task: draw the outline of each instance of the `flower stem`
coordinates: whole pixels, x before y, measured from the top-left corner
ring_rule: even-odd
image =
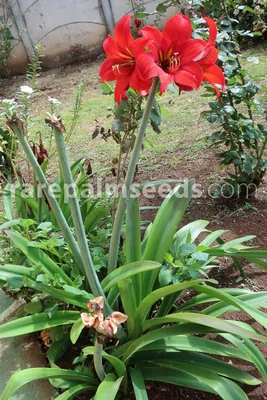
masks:
[[[127,203],[130,193],[132,183],[137,164],[143,141],[149,118],[152,107],[157,90],[158,84],[158,78],[155,78],[150,91],[147,102],[140,125],[138,133],[132,153],[127,172],[124,184],[124,188],[119,201],[114,223],[112,233],[109,255],[108,268],[108,273],[110,273],[117,268],[117,264],[121,231]]]
[[[72,188],[73,192],[69,199],[68,199],[70,207],[73,222],[84,268],[87,279],[93,294],[96,297],[103,296],[105,300],[105,313],[109,315],[112,311],[106,299],[101,286],[95,270],[93,262],[88,245],[85,231],[80,209],[79,203],[77,197],[76,189],[68,161],[66,149],[62,132],[54,126],[53,128],[57,149],[59,160],[60,168],[63,176],[64,182],[68,187]]]
[[[18,121],[14,120],[10,122],[10,126],[14,132],[17,136],[22,147],[28,159],[32,166],[33,170],[41,185],[45,193],[53,211],[64,236],[70,248],[74,258],[77,264],[82,270],[84,272],[82,268],[83,265],[78,246],[68,225],[60,207],[53,193],[50,189],[49,185],[43,172],[36,159],[28,142],[26,138],[17,125]]]
[[[98,337],[96,337],[94,349],[94,365],[96,373],[100,380],[101,381],[103,381],[105,378],[106,374],[104,370],[102,360],[102,356],[103,344],[99,343],[98,341]]]

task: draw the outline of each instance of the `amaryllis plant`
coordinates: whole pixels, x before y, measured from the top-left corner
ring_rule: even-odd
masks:
[[[154,77],[158,77],[160,81],[160,95],[166,90],[169,84],[175,83],[181,90],[189,91],[198,89],[203,81],[211,83],[214,87],[218,97],[220,93],[218,87],[224,88],[225,80],[222,70],[216,64],[218,53],[215,44],[217,30],[215,22],[209,18],[204,18],[209,28],[209,38],[207,42],[199,39],[192,39],[192,26],[189,18],[180,13],[172,17],[166,24],[162,32],[152,26],[145,26],[139,32],[140,38],[134,40],[130,30],[131,16],[126,14],[118,23],[114,32],[114,39],[110,34],[104,43],[104,49],[108,57],[101,66],[100,75],[103,82],[116,80],[115,99],[119,105],[121,99],[127,99],[126,90],[131,87],[136,90],[142,95],[146,95]]]
[[[173,189],[163,202],[154,220],[142,236],[138,198],[131,196],[131,185],[153,103],[158,90],[162,95],[170,83],[176,84],[181,92],[198,89],[204,80],[213,85],[218,97],[224,86],[223,73],[216,64],[217,52],[215,47],[216,27],[212,20],[206,19],[210,32],[208,41],[192,39],[191,20],[179,13],[167,22],[162,32],[153,27],[142,27],[139,38],[133,39],[130,30],[131,16],[124,16],[115,27],[114,37],[109,36],[103,46],[109,58],[101,65],[100,74],[103,81],[116,80],[115,99],[117,103],[126,98],[128,88],[135,90],[142,96],[148,96],[124,182],[125,187],[117,208],[110,243],[108,273],[101,281],[96,274],[77,196],[70,196],[69,203],[75,236],[69,225],[26,138],[22,122],[12,111],[8,116],[8,127],[18,138],[46,195],[75,263],[85,278],[83,290],[77,288],[71,274],[66,272],[50,257],[39,248],[32,247],[14,230],[7,231],[7,235],[26,255],[39,272],[36,282],[36,269],[23,266],[5,266],[5,271],[10,267],[17,275],[27,277],[24,283],[60,301],[61,307],[50,315],[43,312],[8,322],[0,327],[0,338],[16,336],[64,325],[71,326],[63,340],[53,342],[47,354],[52,368],[34,368],[15,373],[0,396],[0,400],[7,400],[23,385],[36,379],[48,379],[63,392],[56,399],[61,400],[75,399],[82,391],[89,391],[88,397],[97,400],[127,399],[134,395],[137,400],[148,400],[145,381],[160,381],[204,391],[218,395],[225,400],[247,400],[247,396],[238,384],[259,385],[260,380],[233,365],[236,358],[251,362],[263,378],[267,380],[267,362],[251,340],[266,342],[267,338],[245,323],[226,319],[225,314],[231,310],[244,312],[267,329],[267,317],[258,307],[265,307],[267,292],[253,292],[243,289],[216,289],[217,281],[197,277],[189,280],[163,283],[159,278],[159,272],[168,254],[172,253],[173,266],[179,250],[193,243],[205,227],[205,221],[197,221],[177,231],[193,193],[194,181],[189,181]],[[224,243],[220,238],[222,231],[206,232],[206,236],[191,256],[210,264],[218,256],[246,259],[267,270],[267,263],[261,259],[267,257],[267,252],[252,249],[242,245],[250,236]],[[54,115],[47,122],[54,132],[63,184],[74,185],[64,141],[65,129],[61,118]],[[79,359],[83,361],[79,368],[70,370],[60,368],[56,363],[71,344],[75,344],[81,335],[88,341]],[[124,230],[125,242],[122,250],[126,264],[118,264],[118,254],[122,230]],[[182,294],[191,289],[198,294],[189,298]],[[223,342],[210,339],[216,335],[223,338]]]

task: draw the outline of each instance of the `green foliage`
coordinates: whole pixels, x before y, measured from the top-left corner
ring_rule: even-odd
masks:
[[[103,227],[110,222],[109,211],[111,206],[111,202],[108,197],[102,199],[94,196],[91,194],[89,185],[90,175],[88,172],[87,160],[83,158],[78,160],[71,165],[71,170],[75,185],[80,206],[82,217],[86,231],[88,234],[95,230],[101,221]],[[9,185],[5,189],[5,193],[11,196],[8,206],[12,206],[12,195],[15,200],[17,216],[24,219],[28,218],[45,223],[52,223],[56,229],[58,226],[56,217],[51,208],[47,198],[38,182],[34,182],[34,186],[32,190],[26,188],[19,179],[14,185],[12,191]],[[58,200],[59,205],[68,223],[73,227],[73,223],[68,198],[71,194],[71,188],[65,185],[61,176],[57,176],[51,184],[51,189]],[[46,173],[48,160],[42,164],[42,172]]]
[[[72,117],[71,124],[67,135],[66,140],[69,140],[74,131],[79,118],[82,105],[82,102],[85,90],[85,86],[83,82],[80,82],[77,87],[75,93],[75,98],[74,103],[72,111],[71,109]]]
[[[265,158],[265,151],[267,143],[267,131],[263,123],[267,118],[267,111],[261,107],[259,100],[255,97],[259,89],[260,89],[245,72],[240,61],[240,52],[236,38],[239,31],[235,21],[228,18],[220,21],[220,33],[218,37],[218,45],[220,50],[219,59],[223,66],[227,84],[227,91],[222,93],[219,101],[209,103],[210,110],[204,113],[209,122],[219,127],[208,139],[215,146],[225,145],[227,149],[220,154],[220,169],[227,168],[229,176],[224,187],[227,196],[236,195],[247,196],[255,191],[262,182],[265,173],[267,169],[267,162]],[[255,57],[247,60],[253,63],[259,61]]]
[[[31,61],[28,65],[28,70],[27,68],[26,76],[29,81],[31,86],[34,90],[38,90],[38,79],[39,79],[42,68],[42,63],[41,58],[42,57],[41,47],[40,43],[35,43],[34,46],[34,50],[33,55]]]
[[[267,376],[267,364],[251,340],[267,341],[266,337],[262,336],[247,324],[218,318],[230,311],[242,311],[247,313],[263,326],[267,326],[266,315],[258,309],[265,306],[267,292],[254,293],[248,290],[236,289],[217,289],[211,286],[217,283],[210,280],[194,279],[189,270],[187,275],[181,273],[181,283],[160,282],[160,263],[142,260],[148,251],[151,260],[158,260],[163,257],[158,253],[158,236],[153,231],[153,226],[158,226],[161,237],[161,248],[169,249],[163,258],[167,261],[172,253],[177,259],[190,260],[195,252],[202,256],[195,258],[203,272],[208,271],[217,256],[243,257],[253,261],[260,257],[266,257],[267,253],[253,250],[242,244],[253,237],[240,238],[224,244],[220,238],[224,231],[209,232],[205,230],[208,221],[196,221],[176,231],[185,211],[188,197],[177,196],[176,188],[162,205],[152,226],[148,227],[141,244],[141,224],[139,219],[132,235],[132,226],[127,224],[126,235],[130,235],[133,248],[136,242],[140,245],[141,253],[127,253],[135,262],[117,269],[103,279],[101,283],[104,291],[115,297],[128,316],[125,341],[119,347],[109,348],[101,354],[105,360],[105,379],[98,387],[98,382],[84,366],[84,361],[94,355],[94,346],[84,347],[81,355],[77,360],[79,366],[72,378],[67,371],[56,368],[57,375],[53,368],[21,371],[12,377],[0,399],[4,400],[23,384],[42,377],[57,378],[53,380],[55,386],[67,389],[59,398],[69,399],[73,394],[88,390],[96,391],[96,397],[102,400],[108,391],[111,397],[122,397],[133,388],[137,399],[147,400],[144,380],[163,381],[217,394],[223,399],[241,398],[246,400],[246,395],[237,384],[259,385],[260,381],[249,374],[215,357],[219,356],[243,360],[253,363],[265,380]],[[43,251],[39,248],[28,246],[18,231],[12,231],[10,238],[16,241],[30,261],[29,267],[10,266],[6,265],[2,270],[23,278],[23,285],[34,290],[35,295],[24,309],[24,317],[7,323],[0,327],[0,337],[10,337],[45,329],[61,329],[52,336],[52,346],[49,351],[49,357],[54,362],[83,334],[80,313],[86,306],[86,302],[94,297],[86,290],[77,288],[73,279],[66,284],[63,272],[72,273],[63,268],[60,273],[50,257],[42,258]],[[171,230],[164,231],[166,216],[175,209],[180,210]],[[32,229],[34,221],[20,221],[11,228],[18,230],[21,223],[33,240],[35,235]],[[209,333],[220,334],[227,340],[225,344],[197,335]],[[177,301],[190,289],[198,293],[184,302]],[[137,210],[130,202],[126,218],[135,218]],[[154,275],[151,291],[147,290],[148,284],[143,274]],[[190,198],[190,192],[185,183],[179,193],[186,193]],[[194,243],[204,231],[206,235],[196,247]],[[195,307],[202,304],[202,311],[196,314]],[[61,330],[63,325],[72,326],[71,330]],[[185,244],[195,246],[193,254],[193,248],[186,248]],[[47,229],[47,224],[42,223],[43,229]],[[171,239],[166,231],[172,232]],[[71,304],[74,310],[68,310]],[[38,256],[34,255],[38,248]],[[84,376],[89,380],[84,382]],[[55,256],[51,250],[51,257]]]
[[[3,11],[3,15],[0,15],[0,66],[7,70],[8,62],[12,48],[12,42],[14,38],[11,31],[12,27],[12,25],[9,21],[8,14],[8,6],[9,8],[8,2],[2,2],[1,0],[0,4]]]
[[[253,32],[254,36],[258,36],[266,34],[267,29],[267,25],[266,4],[265,0],[246,0],[242,2],[237,0],[227,0],[227,6],[230,15],[234,18],[238,19],[238,30],[245,32]]]
[[[38,379],[49,379],[53,386],[65,390],[57,399],[70,399],[87,390],[94,393],[97,400],[104,400],[108,396],[112,399],[128,398],[133,390],[137,400],[147,400],[145,380],[167,382],[215,394],[226,400],[246,400],[247,396],[239,385],[259,385],[262,381],[236,367],[235,360],[247,362],[259,371],[259,376],[267,380],[267,362],[253,341],[267,343],[267,338],[247,323],[229,319],[228,312],[245,313],[262,327],[267,328],[266,306],[267,292],[255,292],[239,289],[217,289],[217,282],[208,278],[209,271],[220,256],[231,260],[241,269],[238,259],[245,259],[263,269],[267,269],[267,252],[243,244],[253,236],[249,236],[225,242],[221,237],[226,231],[206,231],[207,221],[196,221],[179,229],[193,193],[194,181],[190,180],[174,188],[162,203],[152,224],[144,232],[138,200],[127,193],[126,206],[119,208],[121,220],[111,234],[111,207],[114,216],[117,200],[114,196],[112,208],[108,197],[96,199],[88,193],[84,198],[83,186],[92,174],[90,162],[85,166],[83,159],[69,166],[63,137],[64,129],[61,117],[50,115],[46,121],[55,135],[61,172],[54,182],[58,185],[59,194],[55,199],[49,194],[53,187],[45,181],[47,161],[39,165],[27,141],[22,121],[16,117],[16,110],[8,115],[8,125],[17,136],[34,170],[35,176],[34,194],[30,194],[19,181],[13,190],[8,184],[4,194],[5,215],[1,219],[1,240],[4,244],[1,251],[1,285],[12,293],[21,295],[26,301],[16,318],[0,326],[0,338],[12,337],[48,329],[52,344],[47,353],[51,368],[36,368],[17,372],[10,379],[0,398],[6,400],[22,386]],[[157,90],[157,79],[153,84],[144,112],[141,100],[134,91],[130,91],[128,100],[111,110],[115,119],[112,130],[107,132],[98,125],[93,137],[109,135],[119,144],[119,159],[114,164],[118,184],[124,173],[122,154],[134,154],[126,175],[133,177],[144,134],[144,127],[137,134],[140,118],[144,117],[142,127],[150,120],[157,129],[161,120],[160,108],[153,98]],[[60,368],[56,363],[72,344],[79,342],[87,344],[73,361],[74,369],[69,371]],[[119,263],[115,262],[108,274],[101,268],[106,265],[107,254],[117,250],[112,241],[113,237],[121,238]],[[65,200],[65,184],[76,183],[75,197]],[[37,178],[46,184],[46,193],[38,194]],[[102,89],[107,93],[113,90],[107,84]],[[125,323],[122,328],[118,322],[121,317]],[[127,138],[131,141],[123,153]],[[234,360],[233,365],[229,364],[228,357]],[[129,190],[133,181],[129,177]],[[153,182],[154,186],[163,182]]]
[[[214,195],[230,197],[235,196],[248,196],[256,191],[258,187],[262,182],[267,168],[267,161],[265,157],[265,153],[267,142],[267,131],[264,123],[267,119],[267,111],[256,96],[260,89],[247,74],[241,64],[242,54],[240,50],[239,41],[246,41],[260,35],[266,31],[266,9],[264,0],[246,0],[245,4],[237,0],[228,0],[220,2],[201,1],[185,2],[181,3],[174,0],[166,0],[158,4],[157,9],[158,14],[164,14],[170,6],[178,6],[181,11],[194,16],[194,37],[206,38],[206,33],[203,29],[203,19],[198,17],[206,12],[217,17],[219,21],[218,25],[219,31],[217,38],[217,46],[219,50],[219,62],[223,68],[226,79],[227,91],[222,92],[219,100],[209,103],[210,110],[202,113],[210,123],[215,125],[217,129],[207,140],[220,149],[223,144],[227,149],[220,153],[220,170],[226,169],[229,177],[223,182],[222,187]],[[256,57],[251,57],[246,60],[253,63],[260,62]]]
[[[0,126],[0,179],[5,181],[8,177],[11,178],[15,173],[16,168],[15,165],[15,158],[18,148],[18,143],[16,139],[7,129],[2,129]]]
[[[220,264],[215,255],[215,251],[218,251],[218,255],[222,249],[226,254],[229,249],[231,250],[233,261],[243,276],[242,266],[234,256],[234,253],[247,249],[248,247],[242,244],[255,238],[255,236],[248,236],[225,242],[221,237],[228,231],[224,230],[210,231],[206,229],[209,221],[199,220],[188,224],[184,226],[174,235],[172,244],[168,253],[166,253],[164,263],[159,275],[159,282],[162,287],[172,282],[177,283],[192,279],[196,279],[200,276],[207,277],[206,272],[213,268],[219,268]],[[213,245],[211,254],[210,254],[211,245]],[[199,238],[200,234],[202,237],[201,241]]]

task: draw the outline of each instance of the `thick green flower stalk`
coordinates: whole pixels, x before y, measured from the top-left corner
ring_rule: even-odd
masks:
[[[127,172],[124,184],[124,188],[119,201],[114,223],[113,228],[110,247],[108,266],[108,274],[118,267],[117,266],[118,255],[119,249],[120,237],[128,199],[130,195],[131,187],[138,160],[146,130],[149,119],[150,114],[157,91],[159,82],[160,81],[156,78],[153,83],[149,94],[147,102],[140,125],[138,133],[132,153]]]
[[[8,117],[8,121],[7,123],[9,127],[16,135],[31,165],[33,169],[35,175],[39,181],[46,196],[53,211],[64,236],[70,248],[74,258],[80,269],[84,274],[83,264],[79,249],[77,243],[74,238],[69,226],[55,197],[53,193],[50,189],[49,184],[38,162],[24,134],[23,122],[16,117]]]
[[[65,130],[60,117],[54,117],[51,119],[45,121],[52,127],[54,132],[58,155],[61,172],[64,180],[64,183],[73,189],[73,194],[68,198],[73,222],[76,234],[84,269],[89,284],[94,296],[104,296],[104,294],[95,270],[90,252],[82,219],[79,203],[77,197],[76,190],[72,175],[68,161],[66,149],[62,132]],[[106,300],[105,301],[105,311],[108,315],[112,311]]]

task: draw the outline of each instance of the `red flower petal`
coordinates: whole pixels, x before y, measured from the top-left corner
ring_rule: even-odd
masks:
[[[186,90],[194,90],[199,88],[201,84],[203,78],[203,74],[202,69],[197,63],[193,62],[191,62],[186,65],[178,71],[175,75],[174,79],[175,83],[179,86],[185,86],[189,88]]]
[[[163,38],[163,34],[157,28],[150,26],[146,26],[139,31],[139,34],[146,38],[151,40],[155,40],[160,47],[161,42]]]
[[[115,101],[116,101],[119,106],[121,101],[122,100],[126,100],[127,98],[126,92],[129,87],[129,77],[128,75],[124,75],[117,78],[117,82],[116,84],[114,96],[115,96]]]
[[[138,91],[140,95],[144,96],[148,94],[148,89],[150,88],[151,84],[151,80],[149,79],[145,79],[139,70],[139,69],[140,68],[136,67],[130,78],[129,82],[129,86],[134,89]]]
[[[167,37],[172,40],[174,44],[177,42],[181,43],[186,41],[190,39],[192,34],[192,28],[190,19],[186,16],[182,15],[184,14],[179,13],[168,20],[163,30],[163,35]]]
[[[119,44],[121,48],[129,48],[134,40],[131,34],[130,30],[130,26],[132,15],[128,14],[121,18],[118,22],[114,30],[114,37],[115,39]]]
[[[112,81],[116,79],[116,77],[112,69],[112,67],[114,64],[113,60],[107,59],[102,64],[100,68],[99,74],[103,82],[110,81]]]
[[[222,90],[225,90],[225,79],[224,75],[222,71],[217,65],[213,65],[213,66],[206,68],[203,71],[203,80],[209,82],[214,88],[217,95],[217,100],[220,96],[220,92],[217,86],[215,85],[220,85],[222,88]]]
[[[205,66],[210,66],[216,63],[218,58],[218,50],[214,47],[210,47],[210,49],[208,49],[206,54],[203,58],[199,60],[199,64],[204,67]],[[195,60],[196,62],[196,59]]]
[[[217,32],[217,27],[214,21],[211,19],[207,17],[204,18],[208,25],[209,29],[209,38],[208,43],[210,44],[214,44],[216,40]]]
[[[160,66],[158,66],[155,60],[151,55],[150,53],[145,53],[143,54],[137,58],[136,62],[139,73],[143,76],[144,79],[151,79],[159,75],[159,70],[161,70]]]
[[[195,39],[191,39],[183,43],[182,46],[178,46],[178,48],[180,47],[179,52],[181,59],[181,64],[185,64],[194,60],[199,57],[200,54],[205,50],[206,44],[203,40]]]

